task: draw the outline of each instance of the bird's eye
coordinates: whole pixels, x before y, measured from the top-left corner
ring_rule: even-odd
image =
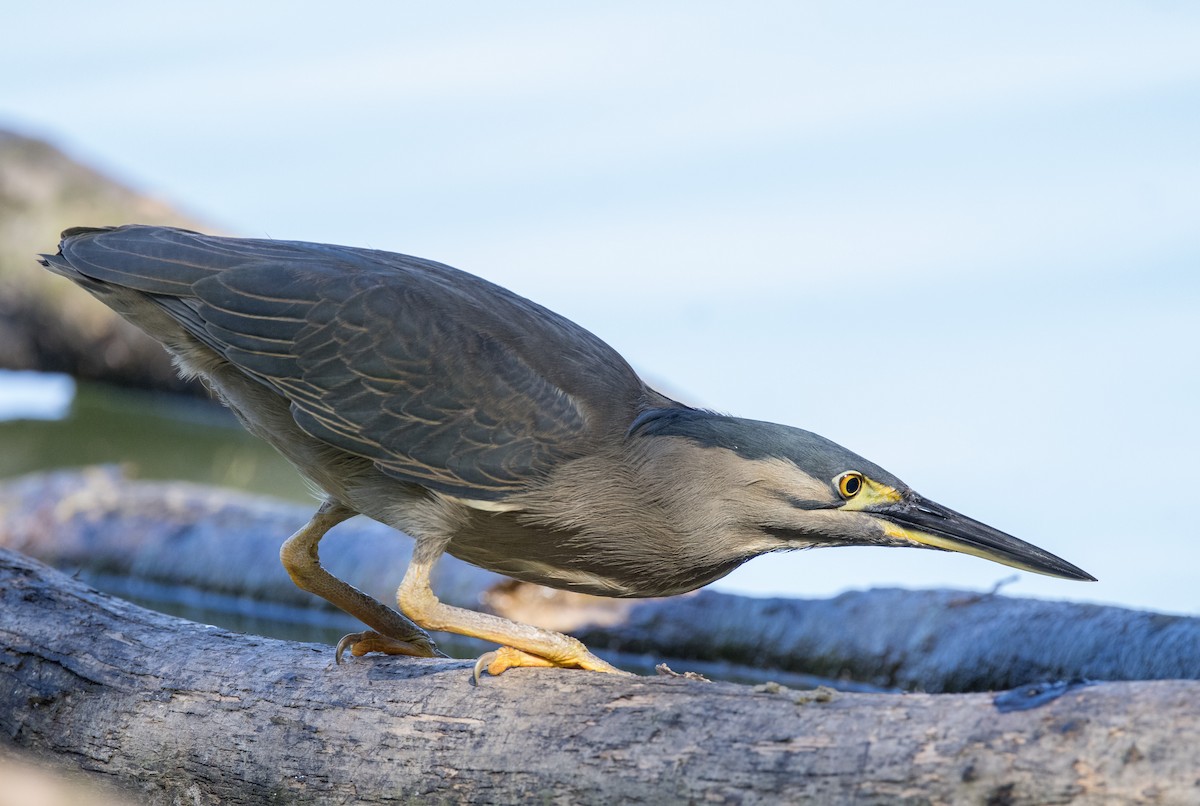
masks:
[[[850,499],[859,493],[863,485],[863,475],[857,472],[847,472],[838,477],[837,482],[838,491],[843,498]]]

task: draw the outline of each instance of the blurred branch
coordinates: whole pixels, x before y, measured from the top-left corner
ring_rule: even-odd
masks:
[[[56,251],[59,233],[68,226],[99,226],[129,223],[161,224],[196,228],[195,220],[159,200],[151,198],[75,160],[47,142],[0,129],[0,368],[66,372],[79,378],[99,380],[122,385],[204,394],[200,383],[180,381],[163,347],[99,302],[37,264],[37,254]]]

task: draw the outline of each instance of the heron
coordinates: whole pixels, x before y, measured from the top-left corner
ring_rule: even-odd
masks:
[[[182,375],[198,378],[254,434],[271,444],[322,494],[313,518],[282,544],[281,561],[294,583],[357,618],[369,629],[342,637],[334,658],[375,652],[422,657],[442,656],[426,630],[469,635],[498,645],[475,661],[474,679],[516,667],[561,667],[621,673],[569,635],[440,602],[430,586],[431,568],[443,553],[517,580],[607,597],[662,597],[683,594],[718,580],[753,557],[780,550],[859,545],[910,547],[960,552],[1040,574],[1074,580],[1094,580],[1091,574],[1040,548],[935,503],[886,470],[823,436],[786,425],[743,419],[686,405],[649,387],[616,351],[585,328],[494,283],[435,261],[383,251],[296,241],[218,237],[176,228],[129,225],[65,230],[56,255],[41,255],[42,265],[76,283],[166,347]],[[327,572],[320,563],[318,543],[330,528],[359,513],[409,534],[416,542],[392,609]]]

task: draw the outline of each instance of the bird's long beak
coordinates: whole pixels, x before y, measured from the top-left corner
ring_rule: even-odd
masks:
[[[1017,568],[1051,576],[1084,581],[1096,581],[1094,577],[1064,560],[1037,547],[954,511],[910,493],[901,500],[884,506],[872,507],[875,515],[884,521],[885,532],[891,537],[912,542],[927,547],[965,553]]]

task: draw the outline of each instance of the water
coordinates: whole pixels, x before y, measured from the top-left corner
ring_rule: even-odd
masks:
[[[25,419],[44,420],[59,420],[66,416],[75,395],[75,381],[70,377],[64,374],[0,370],[0,421]]]
[[[0,372],[0,479],[63,467],[119,463],[130,477],[145,479],[177,479],[236,488],[298,501],[314,500],[293,468],[266,444],[245,432],[228,411],[213,402],[168,395],[124,390],[95,384],[76,384],[64,376]]]

